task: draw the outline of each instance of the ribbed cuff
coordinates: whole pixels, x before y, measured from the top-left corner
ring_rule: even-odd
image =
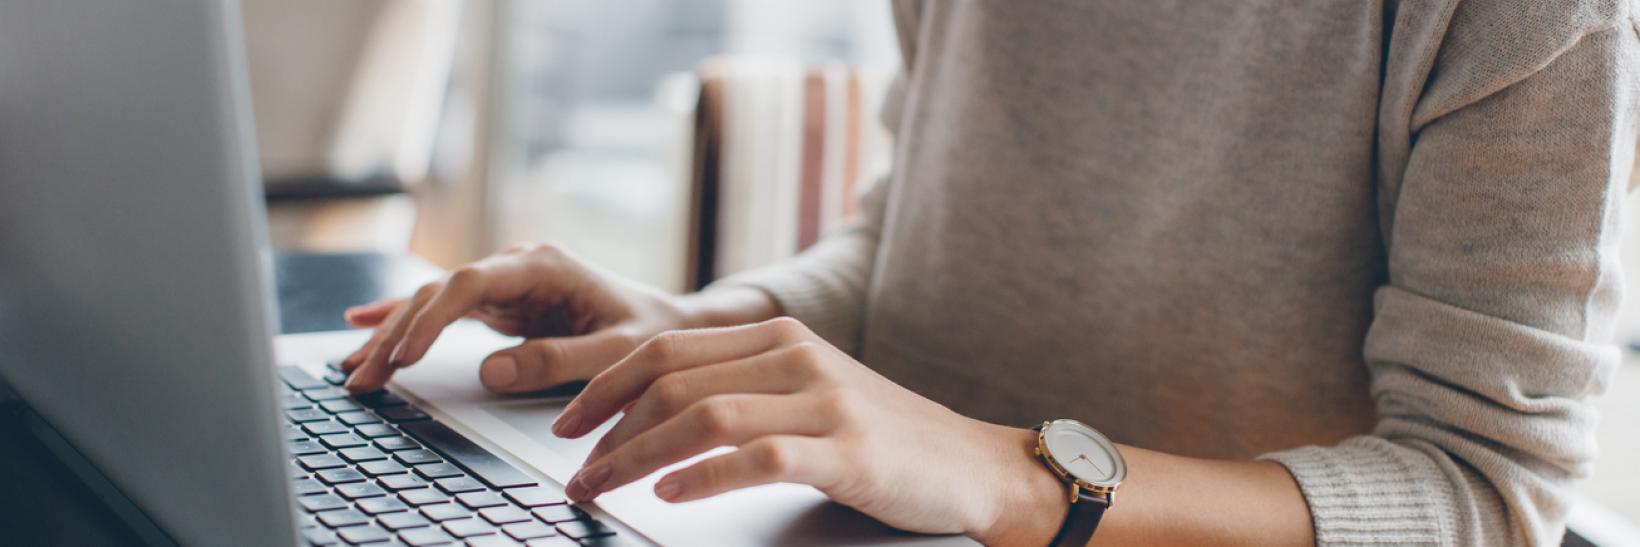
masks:
[[[1297,481],[1310,508],[1318,545],[1449,545],[1455,539],[1454,492],[1448,478],[1428,456],[1412,448],[1397,445],[1381,438],[1357,437],[1330,448],[1310,446],[1263,455],[1258,459],[1275,461],[1285,466]]]

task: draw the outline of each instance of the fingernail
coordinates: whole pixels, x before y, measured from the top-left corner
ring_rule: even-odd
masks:
[[[675,501],[681,492],[681,486],[677,480],[668,477],[662,479],[656,486],[654,490],[655,494],[662,499],[668,501]]]
[[[481,380],[485,385],[497,390],[509,387],[518,381],[518,372],[515,359],[509,356],[498,356],[481,366]]]
[[[401,343],[394,348],[387,361],[389,365],[395,368],[398,368],[403,366],[407,351],[407,344]]]
[[[577,431],[580,425],[580,413],[576,404],[571,403],[560,415],[555,421],[552,427],[553,433],[560,437],[565,437]]]
[[[574,478],[566,492],[572,499],[584,500],[589,499],[598,493],[598,488],[609,479],[612,473],[612,467],[606,462],[602,462],[590,468],[584,469]]]

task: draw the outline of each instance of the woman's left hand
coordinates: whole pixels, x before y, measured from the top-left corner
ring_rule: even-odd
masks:
[[[1029,452],[1035,441],[1031,431],[994,425],[967,418],[891,382],[820,339],[795,319],[783,318],[738,327],[666,332],[652,339],[593,379],[553,425],[560,437],[582,437],[624,409],[626,413],[595,447],[583,469],[567,486],[571,499],[587,500],[718,446],[739,447],[667,474],[655,485],[655,493],[665,501],[686,502],[764,483],[787,482],[810,484],[831,498],[898,528],[926,533],[966,533],[986,540],[1016,492],[1052,479]]]

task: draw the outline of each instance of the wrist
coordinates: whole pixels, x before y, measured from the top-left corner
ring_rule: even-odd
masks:
[[[1068,487],[1048,470],[1034,451],[1037,444],[1037,434],[1031,430],[985,424],[995,430],[991,436],[997,440],[998,472],[994,474],[997,483],[991,488],[989,515],[977,529],[969,530],[967,535],[987,545],[1045,545],[1050,542],[1063,522],[1069,508]]]
[[[679,296],[676,304],[682,315],[683,328],[700,328],[729,326],[753,323],[777,317],[781,312],[773,298],[763,291],[752,287],[724,287]]]

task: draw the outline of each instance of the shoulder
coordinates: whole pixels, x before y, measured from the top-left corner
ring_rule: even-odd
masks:
[[[1477,101],[1536,74],[1593,35],[1617,31],[1624,40],[1634,41],[1640,0],[1460,0],[1424,1],[1400,1],[1392,34],[1403,30],[1434,34],[1418,41],[1430,49],[1409,57],[1422,58],[1422,67],[1400,67],[1428,71],[1416,118],[1428,119]],[[1603,39],[1597,47],[1611,48],[1612,41]],[[1580,56],[1579,59],[1600,59],[1596,56]]]

